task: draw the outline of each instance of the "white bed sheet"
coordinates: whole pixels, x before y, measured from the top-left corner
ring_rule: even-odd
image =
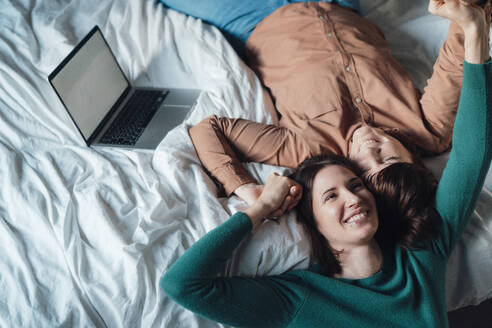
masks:
[[[238,58],[216,29],[147,0],[114,1],[110,0],[63,1],[29,0],[0,0],[0,188],[0,291],[4,297],[0,301],[0,327],[22,326],[31,327],[75,326],[148,327],[222,327],[217,324],[197,316],[170,301],[159,289],[159,277],[191,244],[245,205],[236,198],[217,199],[215,186],[201,168],[186,129],[211,114],[241,117],[273,124],[277,119],[271,100],[255,76]],[[78,42],[96,23],[100,26],[125,73],[137,85],[181,87],[197,87],[204,90],[195,109],[187,120],[168,135],[155,152],[87,148],[48,83],[47,76]],[[447,22],[426,14],[427,1],[362,0],[362,12],[384,30],[395,55],[410,72],[417,86],[423,87],[447,30]],[[448,309],[474,304],[492,296],[492,194],[492,176],[490,172],[472,220],[449,264],[446,284]],[[305,238],[298,228],[293,214],[288,214],[279,224],[268,223],[242,244],[224,270],[224,274],[276,274],[288,269],[307,266],[309,249]],[[261,181],[272,172],[285,172],[286,169],[248,163],[249,170]],[[447,157],[443,156],[428,162],[437,173],[442,169]]]

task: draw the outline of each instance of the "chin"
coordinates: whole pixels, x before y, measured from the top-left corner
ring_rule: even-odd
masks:
[[[378,221],[376,220],[371,220],[371,222],[368,222],[365,226],[360,228],[359,233],[359,237],[361,242],[367,242],[373,239],[377,231],[378,227]]]

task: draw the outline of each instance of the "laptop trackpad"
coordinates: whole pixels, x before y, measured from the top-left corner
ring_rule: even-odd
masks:
[[[169,131],[183,122],[190,109],[189,107],[166,106],[162,106],[155,114],[151,121],[135,145],[137,147],[149,149],[155,149]]]

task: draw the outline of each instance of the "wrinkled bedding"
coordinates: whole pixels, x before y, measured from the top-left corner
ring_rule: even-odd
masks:
[[[168,299],[159,288],[159,280],[163,272],[195,241],[246,205],[237,198],[217,198],[217,188],[201,166],[186,129],[211,114],[245,118],[267,123],[276,123],[277,117],[271,99],[251,70],[239,59],[217,29],[148,0],[111,1],[107,0],[72,0],[56,1],[30,0],[0,0],[0,189],[0,292],[0,327],[221,327],[221,325],[196,316]],[[196,88],[203,90],[196,106],[184,123],[171,131],[154,152],[105,148],[87,148],[48,82],[47,76],[95,24],[100,26],[124,72],[135,85],[146,86]],[[427,1],[361,0],[362,13],[380,26],[385,33],[395,56],[410,73],[417,87],[423,88],[447,31],[448,23],[427,13]],[[453,254],[447,269],[446,291],[449,310],[480,302],[492,296],[492,173],[490,172],[470,224]],[[308,265],[309,248],[305,237],[295,221],[295,213],[290,213],[277,223],[269,222],[245,240],[223,270],[223,274],[273,274]],[[258,164],[246,164],[252,175],[262,182],[273,172],[287,173],[288,169]],[[443,155],[426,161],[438,176],[444,167],[447,157]]]

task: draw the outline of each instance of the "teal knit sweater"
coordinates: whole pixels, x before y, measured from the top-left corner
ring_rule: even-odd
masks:
[[[484,64],[463,64],[463,84],[458,112],[454,128],[452,149],[437,190],[435,206],[443,221],[439,235],[427,249],[406,251],[398,247],[383,250],[384,260],[382,270],[368,278],[356,280],[329,278],[313,270],[297,270],[274,276],[249,278],[243,277],[222,278],[216,275],[241,241],[253,228],[248,216],[240,212],[206,235],[189,249],[172,266],[161,280],[161,287],[169,297],[188,309],[207,318],[232,326],[247,327],[448,327],[445,300],[445,267],[451,252],[458,241],[469,220],[490,165],[492,150],[492,94],[490,90],[491,74],[491,61]]]

